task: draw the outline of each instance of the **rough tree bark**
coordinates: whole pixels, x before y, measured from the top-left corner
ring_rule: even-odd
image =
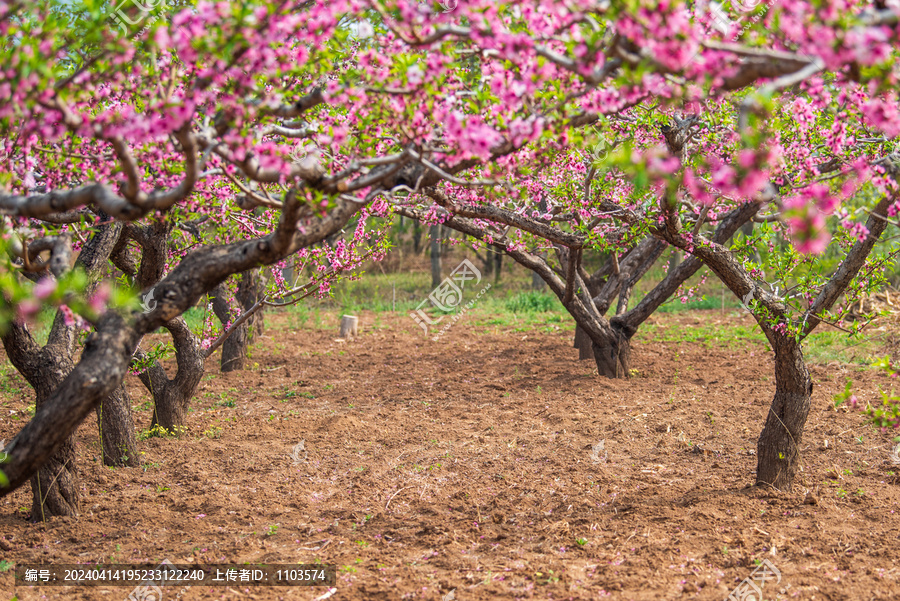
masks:
[[[775,339],[775,377],[776,391],[766,419],[765,425],[758,442],[757,484],[769,485],[781,490],[790,490],[800,461],[799,448],[810,409],[813,384],[804,361],[800,344],[791,338],[779,337]]]
[[[186,411],[202,377],[204,365],[204,357],[200,350],[198,341],[183,319],[179,317],[161,325],[171,333],[176,355],[177,371],[175,377],[170,380],[160,362],[153,362],[147,370],[138,376],[154,400],[154,409],[150,427],[159,426],[177,434],[185,424]],[[142,290],[153,290],[155,298],[153,307],[162,300],[156,293],[158,285],[164,274],[168,240],[173,228],[171,222],[160,220],[144,226],[127,224],[122,238],[133,239],[141,249],[140,265],[130,253],[125,243],[118,244],[112,256],[113,263],[125,273],[133,277]],[[136,356],[141,358],[145,355],[138,350]]]
[[[242,311],[246,311],[253,307],[263,297],[263,283],[260,269],[252,269],[242,273],[237,292],[236,298],[242,307]],[[263,335],[265,329],[264,314],[265,308],[263,305],[249,320],[249,329],[248,342],[252,344],[257,337]]]
[[[256,269],[241,273],[236,293],[232,295],[224,282],[212,292],[213,310],[222,325],[233,323],[243,312],[248,310],[256,304],[262,296],[260,271]],[[249,320],[237,326],[222,345],[220,368],[222,372],[236,371],[244,368],[250,345],[257,336],[264,332],[264,318],[262,310],[258,310]]]
[[[10,361],[35,390],[36,417],[45,412],[45,404],[65,380],[74,368],[74,351],[77,332],[75,326],[67,324],[62,312],[57,312],[49,334],[47,344],[41,347],[35,342],[26,325],[20,321],[11,323],[1,338]],[[52,516],[65,515],[77,515],[80,503],[74,437],[70,435],[62,443],[57,452],[44,463],[32,478],[32,519],[42,521]],[[83,247],[75,266],[84,270],[91,282],[87,290],[89,295],[96,287],[96,277],[112,251],[122,229],[121,224],[108,224],[99,227]],[[69,267],[67,262],[55,263],[51,259],[50,268],[53,277],[61,276]],[[132,432],[131,445],[126,444],[123,452],[131,457],[137,454]]]
[[[250,324],[246,322],[234,328],[229,337],[222,346],[220,368],[222,372],[229,372],[243,369],[250,337]],[[240,314],[241,309],[235,295],[231,294],[226,283],[222,283],[211,294],[213,310],[217,317],[224,327],[234,322]]]
[[[249,270],[241,274],[236,293],[232,295],[225,283],[221,284],[212,292],[213,310],[222,325],[234,323],[242,313],[253,307],[261,299],[261,278],[258,270]],[[250,345],[257,336],[262,334],[264,329],[263,310],[258,310],[249,320],[237,326],[222,345],[220,369],[224,372],[240,370],[244,368]]]
[[[34,340],[24,323],[11,323],[3,337],[3,343],[10,361],[35,390],[36,415],[74,367],[69,337],[74,338],[74,329],[67,327],[61,314],[57,314],[48,343],[41,349]],[[32,520],[43,521],[52,516],[77,516],[80,504],[80,495],[78,486],[74,436],[69,436],[58,451],[45,463],[31,480],[32,488]]]
[[[590,338],[582,327],[576,323],[576,326],[573,345],[579,352],[578,360],[583,360],[593,358],[592,342]]]
[[[204,358],[194,335],[182,317],[178,317],[162,325],[171,333],[176,351],[177,372],[173,379],[168,378],[163,367],[156,361],[145,371],[139,374],[139,378],[151,393],[154,399],[154,410],[150,429],[159,426],[177,435],[185,425],[187,409],[203,376]]]
[[[96,410],[104,465],[118,467],[136,467],[139,463],[137,453],[137,443],[130,400],[125,385],[121,385],[98,405]]]
[[[100,403],[96,408],[98,432],[101,443],[101,454],[104,465],[116,467],[134,467],[138,465],[138,450],[131,405],[125,386],[122,384]],[[83,263],[90,262],[93,269],[99,270],[101,264],[106,265],[111,256],[120,248],[127,243],[127,233],[121,223],[115,227],[116,236],[111,248],[103,247],[102,252],[94,257],[82,259]],[[82,251],[96,253],[97,249],[92,246],[87,246]],[[93,282],[89,289],[89,293],[93,293],[97,285]]]

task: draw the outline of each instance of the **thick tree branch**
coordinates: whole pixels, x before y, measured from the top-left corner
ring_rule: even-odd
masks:
[[[503,209],[491,206],[478,205],[474,206],[463,206],[455,204],[441,191],[434,189],[430,189],[426,192],[436,203],[450,212],[461,217],[483,219],[506,224],[534,234],[551,242],[576,250],[583,247],[585,240],[583,236],[565,232],[531,218]]]
[[[659,283],[630,311],[612,318],[612,322],[621,324],[629,330],[634,331],[667,300],[668,300],[683,283],[701,268],[703,263],[701,259],[692,255],[683,261],[676,267],[670,270],[666,277]],[[728,213],[719,223],[711,238],[713,242],[723,244],[729,240],[737,231],[742,226],[758,212],[762,205],[762,201],[758,201],[744,204]]]
[[[866,225],[868,233],[864,239],[856,242],[850,250],[844,260],[813,302],[804,315],[805,324],[800,335],[805,338],[821,321],[822,314],[828,311],[841,296],[864,265],[875,244],[887,227],[887,210],[895,201],[894,197],[885,195],[879,202],[868,217]]]

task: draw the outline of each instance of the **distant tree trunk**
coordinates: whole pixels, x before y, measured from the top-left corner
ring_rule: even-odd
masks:
[[[419,255],[420,251],[422,250],[421,245],[422,227],[420,223],[417,221],[414,223],[412,236],[413,242],[413,249],[415,255]]]
[[[599,375],[608,378],[627,378],[630,374],[630,358],[631,354],[630,341],[635,331],[609,323],[598,314],[593,313],[587,305],[576,295],[567,308],[577,323],[575,347],[579,349],[579,359],[593,358],[597,367]]]
[[[674,247],[669,259],[668,266],[669,271],[673,270],[678,267],[682,260],[682,251]]]
[[[757,485],[770,485],[780,490],[790,491],[799,463],[799,450],[805,425],[810,410],[813,385],[802,355],[801,345],[790,338],[769,337],[775,341],[775,377],[776,391],[762,432],[758,441]]]
[[[539,273],[532,271],[531,290],[536,291],[544,291],[546,288],[546,283]],[[539,257],[546,258],[544,253],[536,253]]]
[[[154,386],[154,410],[151,420],[150,428],[154,429],[158,426],[175,435],[179,434],[181,429],[186,426],[186,416],[190,398],[180,393],[179,389],[163,384],[158,390]]]
[[[612,332],[606,335],[602,341],[592,340],[592,351],[599,375],[609,378],[628,378],[631,372],[630,361],[630,337],[612,327]]]
[[[229,372],[243,369],[249,337],[249,324],[246,322],[233,329],[228,339],[222,344],[220,368],[222,372]],[[231,327],[240,314],[240,306],[235,296],[230,293],[227,284],[224,282],[216,287],[210,295],[212,300],[213,310],[224,330]]]
[[[495,265],[494,268],[495,284],[500,282],[502,273],[502,259],[503,255],[500,253],[496,253],[494,256]]]
[[[137,450],[137,445],[130,401],[125,386],[121,385],[108,397],[99,404],[96,410],[104,464],[108,466],[123,467],[133,467],[138,465]]]
[[[261,274],[259,269],[255,269],[246,271],[242,273],[236,297],[241,306],[242,310],[246,311],[253,307],[262,297],[262,281]],[[248,342],[252,343],[256,338],[264,333],[264,308],[260,308],[249,320],[249,331]]]
[[[493,273],[494,263],[494,254],[490,248],[485,248],[485,255],[482,262],[483,263],[482,276],[488,276]]]
[[[284,279],[286,283],[289,288],[293,286],[295,279],[295,274],[294,265],[293,261],[288,261],[284,268],[283,268],[281,272]]]
[[[441,225],[431,225],[429,233],[431,240],[430,250],[431,260],[432,288],[436,288],[441,283],[442,279],[441,248],[441,240],[440,235]]]
[[[593,352],[592,341],[585,331],[581,326],[576,324],[574,343],[574,347],[579,350],[579,355],[578,359],[581,360],[590,359],[594,357]]]
[[[256,269],[241,273],[237,292],[232,296],[225,282],[215,288],[211,294],[214,312],[224,328],[227,324],[234,323],[242,313],[255,305],[262,297],[260,271]],[[262,335],[264,328],[264,317],[261,309],[234,330],[222,345],[220,371],[225,372],[240,370],[244,367],[250,344],[257,335]]]

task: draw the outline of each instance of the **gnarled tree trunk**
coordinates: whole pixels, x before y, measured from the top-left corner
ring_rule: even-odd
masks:
[[[591,353],[594,359],[600,376],[611,378],[627,378],[630,374],[630,339],[634,332],[626,327],[617,327],[613,326],[599,314],[594,306],[587,303],[591,300],[588,294],[578,295],[576,294],[565,306],[583,332],[590,344]],[[565,294],[561,294],[561,299],[565,301]]]
[[[148,369],[138,376],[153,398],[154,410],[150,428],[159,426],[176,435],[185,424],[187,409],[203,374],[204,356],[200,351],[198,341],[181,316],[161,324],[172,334],[178,368],[175,377],[170,380],[160,362],[153,362]],[[133,256],[129,254],[127,246],[120,242],[112,256],[113,263],[124,272],[132,276],[143,290],[156,290],[165,272],[167,244],[173,225],[165,221],[156,221],[144,226],[129,224],[125,231],[127,236],[137,241],[141,249],[140,267]],[[136,355],[141,358],[144,354],[139,350]]]
[[[140,380],[151,393],[154,400],[154,411],[150,429],[159,426],[174,434],[178,434],[185,425],[187,411],[190,401],[194,395],[203,375],[204,359],[195,336],[182,317],[178,317],[163,325],[171,333],[176,351],[177,372],[174,378],[169,379],[161,365],[156,361],[144,372],[139,375]]]
[[[52,516],[76,516],[80,507],[80,500],[75,453],[75,441],[74,434],[67,439],[59,450],[45,463],[31,480],[32,488],[32,503],[31,516],[34,521],[43,521]],[[37,359],[29,366],[19,366],[19,359],[13,359],[15,352],[10,352],[12,345],[7,345],[7,352],[12,362],[26,378],[35,390],[36,414],[43,407],[44,403],[72,370],[74,366],[71,355],[67,350],[63,342],[60,340],[49,343],[37,353]],[[60,315],[56,320],[63,320]]]
[[[791,339],[771,337],[774,341],[776,391],[762,432],[758,441],[757,485],[771,485],[779,490],[790,491],[799,463],[799,449],[805,424],[810,410],[813,385],[802,355],[800,344]]]
[[[599,375],[609,378],[627,378],[630,374],[630,340],[623,335],[619,334],[611,337],[599,344],[592,340],[592,351]]]
[[[35,390],[35,420],[42,414],[45,403],[65,381],[74,368],[75,324],[68,324],[59,310],[52,324],[46,346],[39,347],[23,322],[11,322],[1,338],[10,361]],[[49,457],[31,479],[33,497],[32,520],[43,520],[55,515],[78,515],[80,497],[75,460],[74,432],[64,441],[55,454]],[[94,282],[88,286],[87,293],[91,294],[96,287],[95,278],[101,267],[105,265],[121,233],[121,224],[108,224],[99,227],[83,247],[76,262]],[[50,262],[52,276],[59,277],[69,268],[68,262]],[[133,456],[137,450],[133,447],[128,450]]]

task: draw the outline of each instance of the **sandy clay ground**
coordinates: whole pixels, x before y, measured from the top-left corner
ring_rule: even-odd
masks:
[[[339,569],[334,600],[679,599],[723,600],[766,558],[782,575],[764,587],[765,599],[887,600],[900,598],[900,468],[891,462],[892,438],[865,425],[858,413],[834,409],[832,398],[852,375],[863,398],[874,399],[887,377],[840,363],[812,367],[816,389],[802,450],[804,466],[792,494],[749,489],[756,465],[755,444],[774,390],[772,360],[760,343],[743,340],[668,342],[638,333],[634,355],[635,377],[628,381],[598,380],[588,362],[577,362],[570,331],[544,326],[521,328],[462,320],[438,343],[426,340],[407,316],[363,314],[361,337],[351,342],[336,341],[336,329],[294,328],[287,314],[268,316],[269,329],[253,350],[250,369],[223,375],[211,364],[195,401],[189,431],[182,439],[151,438],[141,442],[141,468],[113,470],[99,465],[96,423],[90,418],[79,431],[79,461],[83,486],[83,515],[39,524],[29,523],[30,491],[26,488],[0,500],[0,558],[17,563],[155,562],[196,563],[254,562],[335,564]],[[12,571],[0,572],[0,598],[124,600],[130,588],[13,588]],[[316,599],[330,592],[326,588],[253,588],[193,586],[180,599]],[[26,419],[32,392],[26,387],[3,398],[0,438],[11,438]],[[717,312],[654,316],[656,333],[716,320],[750,320]],[[134,377],[129,384],[140,428],[149,424],[148,396]],[[165,589],[163,600],[174,599],[179,591]],[[305,449],[291,455],[302,439]]]

